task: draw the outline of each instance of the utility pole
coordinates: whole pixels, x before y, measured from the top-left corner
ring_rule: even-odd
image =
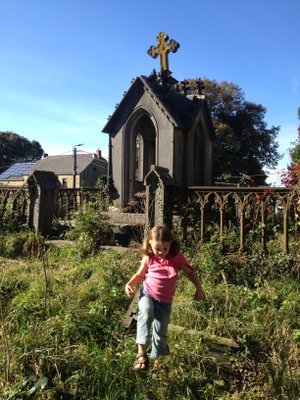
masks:
[[[77,167],[77,147],[84,145],[82,143],[73,146],[73,189],[77,188],[76,187],[76,183]]]

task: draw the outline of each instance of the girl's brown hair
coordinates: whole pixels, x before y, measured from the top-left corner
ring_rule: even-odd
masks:
[[[171,242],[171,245],[169,254],[173,256],[176,256],[180,250],[180,245],[178,241],[174,239],[171,230],[165,226],[156,226],[149,230],[147,238],[144,241],[142,247],[142,253],[146,255],[153,255],[153,253],[149,240],[153,240],[161,242]]]

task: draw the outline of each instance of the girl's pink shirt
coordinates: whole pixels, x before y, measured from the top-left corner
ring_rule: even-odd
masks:
[[[153,256],[146,256],[147,258],[148,269],[143,285],[149,294],[155,299],[165,303],[172,303],[178,277],[179,269],[181,265],[192,267],[181,253],[178,253],[175,257],[169,256],[165,259]]]

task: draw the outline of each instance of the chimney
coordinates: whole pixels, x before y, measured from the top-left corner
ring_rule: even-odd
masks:
[[[101,150],[98,148],[96,151],[96,157],[100,159],[102,156]]]

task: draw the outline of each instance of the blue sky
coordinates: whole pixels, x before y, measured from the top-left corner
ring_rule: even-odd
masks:
[[[169,57],[170,69],[177,80],[200,77],[235,83],[243,89],[246,99],[261,104],[267,108],[266,120],[268,127],[280,125],[281,129],[278,138],[281,152],[284,156],[277,170],[284,169],[289,160],[288,151],[290,144],[297,136],[297,110],[300,105],[300,0],[188,0],[184,1],[102,0],[0,0],[1,23],[0,28],[0,131],[13,131],[31,140],[38,140],[47,153],[56,154],[71,152],[73,145],[84,143],[81,149],[90,152],[99,148],[107,155],[107,135],[100,132],[135,76],[150,74],[153,68],[159,71],[159,59],[154,60],[147,53],[149,46],[157,44],[156,36],[162,30],[181,44],[179,50]],[[272,171],[269,181],[273,184],[278,178],[278,171]]]

